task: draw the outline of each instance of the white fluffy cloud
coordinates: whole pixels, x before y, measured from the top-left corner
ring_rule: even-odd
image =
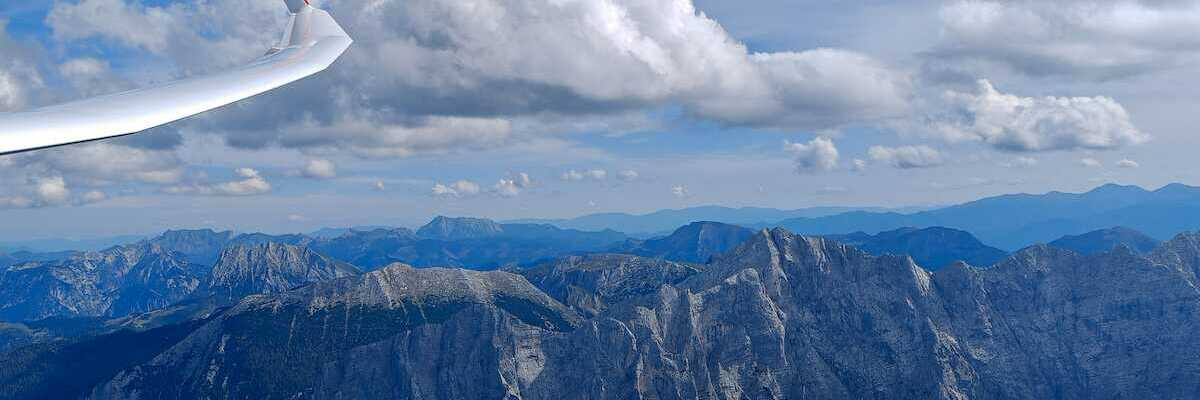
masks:
[[[137,181],[154,184],[169,184],[178,182],[182,175],[182,162],[174,152],[151,150],[119,145],[108,142],[101,142],[93,144],[67,147],[32,153],[25,157],[23,164],[35,168],[43,168],[61,173],[93,185],[101,185],[124,181]]]
[[[517,182],[511,179],[501,179],[497,184],[493,186],[493,190],[498,196],[511,198],[512,197],[516,197],[520,195],[522,189]]]
[[[432,195],[437,197],[452,198],[458,198],[471,197],[480,194],[482,190],[480,186],[473,182],[465,180],[461,180],[449,185],[439,183],[435,184],[431,191]]]
[[[896,168],[907,169],[936,167],[944,163],[942,156],[937,150],[925,145],[917,146],[904,146],[896,147],[874,146],[868,149],[868,153],[872,160],[889,165]]]
[[[563,116],[601,120],[608,116],[678,105],[691,116],[727,124],[784,128],[821,128],[898,117],[908,110],[911,87],[909,75],[854,51],[821,48],[793,52],[753,53],[687,0],[487,0],[470,2],[427,0],[384,2],[333,0],[323,2],[356,37],[356,47],[328,73],[195,121],[200,129],[223,133],[234,146],[252,148],[276,145],[299,148],[324,147],[348,150],[364,156],[395,157],[468,149],[490,149],[530,139],[530,135],[553,133]],[[148,52],[177,63],[185,74],[250,60],[275,38],[276,30],[265,28],[282,25],[283,7],[278,3],[231,0],[151,6],[124,0],[87,0],[57,3],[47,19],[57,39],[69,42],[98,39]]]
[[[618,179],[625,182],[631,182],[636,180],[641,176],[638,172],[634,170],[622,170],[617,175]]]
[[[817,137],[807,143],[801,143],[785,142],[785,150],[794,156],[797,173],[809,173],[821,171],[830,171],[836,168],[839,158],[839,152],[832,140],[826,137]]]
[[[1194,63],[1200,51],[1200,4],[1191,1],[1159,0],[1069,0],[1053,1],[1031,0],[954,0],[945,2],[941,10],[943,40],[934,53],[945,58],[980,60],[1006,66],[1023,73],[1038,76],[1051,75],[1088,76],[1100,79],[1137,74]]]
[[[1079,161],[1081,165],[1091,168],[1097,168],[1102,167],[1102,163],[1100,161],[1093,158],[1084,158]]]
[[[269,193],[272,189],[271,185],[257,170],[249,168],[240,168],[234,171],[239,179],[226,182],[210,184],[206,183],[171,186],[162,190],[166,193],[173,194],[195,194],[209,196],[251,196]]]
[[[36,185],[35,194],[38,203],[50,206],[59,206],[67,204],[70,200],[70,191],[66,186],[65,180],[61,177],[53,177],[40,180]]]
[[[301,172],[301,175],[307,178],[314,179],[331,179],[337,177],[337,169],[335,164],[331,161],[323,159],[313,159],[309,161]]]
[[[988,80],[980,80],[976,92],[949,91],[945,95],[945,101],[952,112],[933,120],[932,124],[935,130],[951,141],[978,140],[1002,150],[1024,152],[1085,149],[1113,149],[1147,141],[1150,137],[1136,128],[1122,105],[1107,97],[1023,97],[998,92]]]
[[[492,188],[492,193],[501,197],[511,198],[519,196],[523,191],[533,187],[533,181],[529,174],[523,172],[512,174],[507,178],[499,180]]]
[[[1135,161],[1127,159],[1124,159],[1117,162],[1116,165],[1117,167],[1122,168],[1131,169],[1140,167],[1139,163]]]
[[[5,193],[0,193],[0,208],[26,208],[67,206],[73,203],[87,203],[86,199],[74,199],[65,179],[60,176],[33,177],[27,184],[19,185],[10,185],[5,187]]]
[[[40,91],[45,85],[42,75],[36,67],[35,63],[29,61],[34,58],[32,50],[15,42],[8,37],[7,31],[8,19],[0,19],[0,112],[14,111],[23,109],[30,105],[36,92]]]

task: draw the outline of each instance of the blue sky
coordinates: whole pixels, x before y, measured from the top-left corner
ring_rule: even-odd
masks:
[[[793,208],[834,205],[898,207],[949,204],[1007,192],[1081,191],[1110,181],[1156,187],[1172,182],[1200,183],[1192,161],[1198,89],[1188,85],[1200,51],[1200,7],[1189,2],[1087,1],[858,1],[579,0],[375,1],[321,1],[357,40],[355,47],[329,72],[265,96],[129,139],[0,159],[0,240],[145,234],[185,226],[296,233],[326,226],[421,224],[439,213],[497,218],[564,217],[607,211],[642,212],[707,204]],[[231,1],[63,0],[1,3],[0,111],[15,111],[212,71],[250,61],[271,45],[287,16],[282,3]]]

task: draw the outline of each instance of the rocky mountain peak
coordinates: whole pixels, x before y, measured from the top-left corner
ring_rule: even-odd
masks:
[[[696,222],[675,230],[670,236],[642,241],[630,240],[613,250],[617,252],[647,257],[694,263],[707,263],[712,257],[726,252],[738,246],[754,235],[754,231],[739,226],[715,222]]]
[[[448,240],[474,239],[500,236],[504,231],[503,227],[494,221],[486,219],[470,218],[452,218],[439,215],[428,224],[420,228],[417,232],[418,237],[431,239]]]
[[[250,294],[267,293],[277,293],[315,282],[355,275],[360,273],[355,267],[317,253],[309,248],[283,244],[268,242],[264,243],[232,246],[222,251],[211,273],[207,289],[215,295],[236,299]]]
[[[1079,235],[1068,235],[1049,243],[1050,246],[1071,250],[1086,255],[1094,254],[1109,251],[1119,246],[1127,246],[1137,253],[1144,254],[1153,251],[1160,242],[1140,232],[1126,227],[1115,227],[1090,232]]]
[[[702,266],[627,255],[599,254],[584,256],[566,257],[519,271],[527,280],[552,297],[588,317],[594,317],[604,311],[608,306],[652,293],[665,285],[678,284],[702,271]]]

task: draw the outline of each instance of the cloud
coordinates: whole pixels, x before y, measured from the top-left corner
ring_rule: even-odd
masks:
[[[332,179],[337,177],[336,165],[331,161],[323,159],[314,159],[309,161],[305,167],[301,172],[301,176],[312,179]]]
[[[523,189],[527,189],[533,186],[533,181],[528,173],[520,172],[522,173],[513,174],[510,179],[514,184],[518,188]]]
[[[7,31],[8,19],[0,19],[0,57],[0,90],[0,112],[17,111],[27,108],[31,104],[36,103],[36,94],[44,90],[45,84],[42,74],[37,67],[37,62],[29,61],[40,59],[37,55],[37,50],[18,43],[9,38]]]
[[[979,80],[975,92],[948,91],[944,97],[950,112],[932,120],[933,128],[949,141],[978,140],[1004,151],[1026,152],[1087,149],[1107,150],[1146,142],[1150,137],[1135,127],[1124,107],[1109,97],[1022,97],[998,92],[988,80]]]
[[[788,129],[818,129],[900,117],[910,110],[912,84],[909,74],[861,53],[843,49],[821,48],[790,52],[752,52],[689,1],[598,0],[594,1],[515,0],[370,2],[333,0],[323,2],[355,36],[356,46],[327,73],[186,123],[196,130],[222,134],[231,145],[243,148],[281,147],[336,149],[367,157],[401,157],[466,150],[486,150],[534,140],[533,136],[555,135],[578,128],[563,127],[562,120],[600,121],[602,127],[615,116],[634,115],[677,106],[690,116],[723,124]],[[123,0],[86,0],[79,2],[57,2],[46,19],[56,39],[68,44],[96,41],[138,50],[177,64],[175,75],[188,75],[248,61],[274,40],[284,21],[281,3],[233,0],[155,5]]]
[[[91,96],[112,93],[128,88],[128,83],[115,77],[108,62],[103,60],[88,57],[69,59],[58,67],[58,74],[68,81],[78,94],[84,96]]]
[[[510,177],[502,179],[492,187],[492,193],[500,197],[511,198],[519,196],[525,190],[533,187],[533,181],[527,173],[510,174]]]
[[[36,183],[36,188],[35,193],[37,203],[46,206],[60,206],[69,203],[71,191],[66,186],[65,180],[61,177],[44,178]]]
[[[105,142],[99,142],[92,144],[70,146],[17,155],[10,158],[14,171],[0,171],[0,175],[14,173],[32,175],[60,175],[80,184],[88,186],[104,186],[127,182],[139,182],[157,185],[168,185],[180,182],[184,174],[182,160],[173,152],[131,147]]]
[[[493,186],[493,190],[498,196],[510,198],[519,196],[522,190],[514,180],[510,179],[501,179],[497,184]]]
[[[1064,76],[1103,79],[1148,73],[1195,63],[1200,46],[1200,6],[1196,2],[1117,0],[1106,1],[972,0],[945,1],[940,12],[942,27],[942,41],[931,54],[941,61],[979,61],[1000,65],[1030,76]]]
[[[461,180],[449,185],[438,183],[432,188],[432,193],[435,197],[452,198],[458,198],[471,197],[480,194],[482,190],[480,186],[472,181]]]
[[[1100,161],[1093,158],[1083,158],[1078,162],[1083,166],[1091,168],[1097,168],[1102,167],[1102,163]]]
[[[377,181],[373,186],[375,190],[379,191],[383,191],[386,190],[386,186],[384,182],[382,181]]]
[[[84,194],[81,198],[81,202],[84,204],[91,204],[101,202],[107,200],[108,198],[107,194],[101,191],[96,190],[92,190]]]
[[[676,185],[671,188],[671,191],[674,196],[678,198],[685,198],[690,197],[690,193],[687,187],[680,185]]]
[[[12,191],[17,192],[0,196],[0,208],[34,208],[68,206],[72,203],[72,193],[63,177],[59,176],[44,176],[30,179],[28,184],[5,186],[6,191]]]
[[[866,170],[867,166],[867,161],[860,159],[853,159],[852,162],[852,167],[853,171],[858,172],[862,172]]]
[[[139,1],[117,0],[83,0],[76,2],[56,2],[46,17],[46,24],[52,29],[53,37],[60,42],[99,40],[129,48],[145,51],[177,63],[185,75],[201,72],[242,62],[260,56],[265,44],[277,41],[283,28],[283,5],[272,2],[248,2],[237,0],[214,0],[200,5],[177,3],[160,6],[148,6]]]
[[[869,148],[868,153],[872,160],[886,164],[896,168],[907,169],[938,167],[944,163],[941,155],[937,150],[925,145],[907,146],[895,147],[873,146]]]
[[[617,176],[618,179],[624,182],[631,182],[636,180],[641,176],[638,172],[634,170],[623,170],[618,173]]]
[[[571,182],[577,182],[585,180],[600,181],[606,180],[608,176],[607,170],[601,169],[594,169],[582,171],[578,171],[573,169],[568,171],[567,171],[560,175],[560,180]]]
[[[1004,161],[1000,163],[1001,166],[1007,168],[1027,168],[1036,166],[1039,162],[1038,159],[1030,157],[1017,157],[1010,160]]]
[[[1120,168],[1132,169],[1140,167],[1139,163],[1135,161],[1127,159],[1124,159],[1117,162],[1116,166]]]
[[[257,170],[249,168],[240,168],[234,171],[240,179],[227,182],[212,184],[196,184],[171,186],[166,188],[162,191],[169,194],[192,194],[208,196],[228,196],[233,197],[259,195],[269,193],[272,189],[271,185]]]
[[[785,150],[793,155],[795,158],[796,169],[797,173],[810,173],[822,171],[830,171],[836,168],[839,158],[839,153],[835,145],[832,140],[826,137],[818,137],[807,143],[799,143],[785,142]]]

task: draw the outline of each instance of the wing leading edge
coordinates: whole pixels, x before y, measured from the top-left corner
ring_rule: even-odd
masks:
[[[272,48],[264,57],[239,68],[210,75],[185,79],[145,88],[26,111],[0,114],[0,155],[16,153],[130,135],[201,113],[266,92],[325,70],[347,50],[353,41],[327,12],[309,6],[305,0],[285,0],[292,14],[291,20],[279,46]]]

